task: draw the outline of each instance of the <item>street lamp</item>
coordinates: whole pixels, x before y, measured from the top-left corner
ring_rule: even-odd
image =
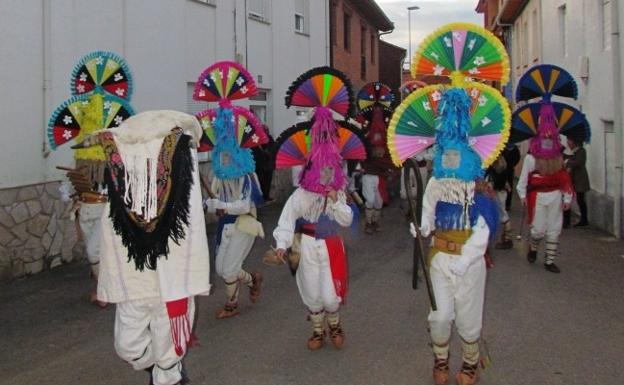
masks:
[[[412,57],[411,46],[412,48],[411,39],[411,11],[414,10],[420,10],[419,6],[414,5],[412,6],[407,7],[408,13],[408,42],[409,48],[408,46],[409,56],[409,70],[411,70]]]

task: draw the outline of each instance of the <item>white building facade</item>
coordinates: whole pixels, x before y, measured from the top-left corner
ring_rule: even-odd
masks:
[[[260,94],[252,100],[234,103],[248,106],[268,125],[274,137],[296,121],[296,110],[286,110],[283,100],[288,86],[298,75],[311,68],[329,63],[329,34],[328,0],[80,0],[5,0],[0,3],[0,77],[0,111],[3,139],[0,151],[0,279],[31,273],[73,259],[72,249],[76,243],[75,230],[70,222],[67,204],[60,202],[58,188],[64,176],[55,166],[73,166],[72,152],[67,144],[52,152],[46,142],[45,128],[54,109],[70,96],[69,81],[73,66],[85,54],[98,50],[115,52],[127,61],[133,76],[134,92],[130,103],[136,112],[157,109],[170,109],[195,113],[209,106],[192,100],[194,83],[204,68],[219,60],[234,60],[244,65],[256,79]]]
[[[591,224],[620,237],[624,235],[622,223],[622,164],[623,130],[621,113],[624,108],[621,96],[622,87],[621,62],[622,43],[618,38],[619,26],[623,20],[624,2],[615,0],[530,0],[525,3],[511,25],[506,25],[510,32],[513,94],[518,80],[527,69],[536,64],[555,64],[568,70],[576,79],[579,89],[579,100],[561,99],[566,103],[574,105],[585,114],[592,128],[592,139],[590,144],[585,146],[588,154],[587,165],[592,190],[587,196]],[[499,8],[504,9],[506,2],[511,4],[514,0],[503,0]]]

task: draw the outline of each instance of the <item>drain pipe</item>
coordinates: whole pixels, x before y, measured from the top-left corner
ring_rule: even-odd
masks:
[[[611,12],[612,38],[613,71],[614,93],[614,124],[616,140],[615,162],[616,178],[616,184],[614,202],[614,214],[613,218],[614,228],[614,233],[617,238],[622,238],[622,217],[621,219],[622,207],[623,173],[622,154],[624,137],[623,133],[622,110],[624,106],[622,102],[622,91],[621,60],[620,35],[619,14],[620,8],[624,6],[620,0],[613,0]]]

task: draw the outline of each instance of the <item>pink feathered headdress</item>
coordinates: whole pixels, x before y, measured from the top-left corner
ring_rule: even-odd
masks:
[[[340,154],[338,146],[337,125],[333,119],[331,111],[325,107],[317,107],[313,118],[314,120],[311,129],[311,137],[312,141],[309,157],[300,175],[300,186],[306,190],[317,193],[325,193],[328,187],[337,190],[344,188],[346,180],[342,167],[342,158]],[[328,166],[333,169],[333,179],[326,185],[321,184],[321,170]]]
[[[548,99],[541,102],[539,114],[538,129],[537,135],[530,140],[529,149],[530,153],[537,158],[550,159],[556,158],[562,154],[562,146],[559,136],[559,132],[556,121],[555,112],[553,105]]]

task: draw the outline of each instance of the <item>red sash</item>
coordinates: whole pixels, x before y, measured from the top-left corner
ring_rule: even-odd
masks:
[[[529,176],[527,190],[528,222],[530,225],[532,222],[534,217],[537,195],[539,192],[548,192],[560,190],[563,194],[574,194],[571,179],[568,173],[563,169],[551,175],[544,176],[534,171]]]
[[[337,296],[341,297],[341,303],[345,305],[348,286],[348,273],[347,258],[342,239],[336,235],[324,239],[328,250],[330,267],[335,290]]]

